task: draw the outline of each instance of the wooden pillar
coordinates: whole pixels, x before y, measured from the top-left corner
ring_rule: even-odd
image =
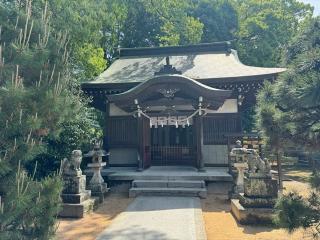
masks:
[[[227,136],[227,148],[228,154],[227,152],[228,156],[228,163],[229,173],[232,173],[231,159],[230,156],[231,148],[230,144],[231,146],[230,140],[230,136]]]
[[[196,116],[196,126],[197,132],[196,136],[197,158],[198,171],[205,171],[204,165],[202,152],[203,138],[203,120],[202,116]]]
[[[109,157],[110,151],[109,144],[109,140],[107,136],[109,136],[108,132],[107,131],[109,123],[110,109],[110,104],[108,100],[106,100],[106,104],[105,121],[105,125],[103,131],[104,131],[103,142],[103,147],[105,151],[109,153],[107,157],[107,168],[108,168],[110,164]]]
[[[138,167],[137,171],[143,171],[144,153],[144,149],[143,132],[143,117],[138,117],[137,120],[137,128],[138,146],[137,148],[138,152]]]

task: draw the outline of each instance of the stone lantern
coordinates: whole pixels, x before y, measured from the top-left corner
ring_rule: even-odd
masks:
[[[102,157],[107,156],[109,156],[107,152],[101,149],[101,145],[99,142],[95,142],[93,149],[86,154],[84,154],[84,157],[88,157],[92,158],[92,162],[87,165],[93,172],[93,176],[89,182],[89,188],[91,191],[92,196],[98,196],[101,203],[104,199],[105,194],[108,192],[109,188],[107,188],[107,183],[104,182],[104,180],[101,175],[101,170],[105,165],[106,167],[106,162],[102,162]]]
[[[232,149],[230,153],[230,157],[232,161],[232,166],[237,169],[237,177],[236,184],[234,188],[234,194],[236,195],[244,192],[244,175],[245,171],[248,167],[247,161],[247,149],[242,147],[241,145],[241,141],[239,139],[236,143],[236,147]]]

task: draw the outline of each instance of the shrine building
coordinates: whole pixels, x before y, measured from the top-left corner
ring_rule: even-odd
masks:
[[[230,42],[219,42],[186,46],[120,49],[118,58],[112,63],[110,67],[93,81],[82,84],[83,91],[93,98],[93,106],[105,113],[105,126],[104,147],[109,153],[109,165],[116,167],[136,167],[141,170],[154,166],[191,166],[202,170],[206,167],[228,167],[228,136],[234,136],[241,135],[243,131],[241,116],[244,111],[255,104],[255,96],[258,89],[262,87],[264,81],[274,81],[281,72],[286,70],[282,68],[266,68],[249,66],[242,64],[237,55],[237,51],[231,48]]]

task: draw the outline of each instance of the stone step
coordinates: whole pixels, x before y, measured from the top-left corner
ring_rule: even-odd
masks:
[[[152,187],[159,188],[205,188],[205,182],[203,181],[197,181],[177,180],[134,180],[132,183],[132,187],[135,188],[154,188]]]
[[[139,195],[158,196],[190,196],[195,197],[206,198],[207,196],[207,192],[206,188],[185,188],[177,187],[169,188],[167,187],[163,188],[155,187],[151,187],[147,188],[146,187],[142,188],[131,188],[129,191],[129,197],[133,198],[139,196]]]

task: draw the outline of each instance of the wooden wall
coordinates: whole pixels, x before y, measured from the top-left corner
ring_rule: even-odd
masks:
[[[238,114],[213,114],[211,115],[206,115],[203,119],[203,144],[206,145],[223,145],[227,144],[227,139],[224,134],[241,132],[241,124],[240,119]]]
[[[208,115],[203,118],[203,145],[222,145],[227,144],[227,139],[224,134],[236,133],[241,132],[241,126],[240,119],[238,114],[211,114],[213,115]],[[138,145],[137,119],[131,116],[123,116],[119,117],[109,117],[107,123],[107,136],[109,140],[109,147],[137,147]]]
[[[122,147],[137,147],[139,142],[138,143],[137,123],[137,119],[132,116],[123,116],[121,117],[109,117],[107,118],[106,129],[107,127],[106,132],[108,140],[109,148]]]

